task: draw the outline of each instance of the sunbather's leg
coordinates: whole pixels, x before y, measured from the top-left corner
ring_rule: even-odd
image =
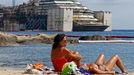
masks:
[[[105,65],[107,66],[109,70],[113,70],[114,66],[117,65],[123,73],[124,71],[125,73],[125,69],[120,58],[119,59],[118,55],[115,55],[109,59],[106,63]]]
[[[104,63],[104,58],[105,58],[104,54],[100,54],[96,61],[95,60],[95,64],[99,65],[103,65]]]

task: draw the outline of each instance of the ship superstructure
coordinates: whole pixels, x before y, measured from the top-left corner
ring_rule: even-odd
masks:
[[[107,11],[93,11],[84,6],[77,1],[79,0],[40,0],[39,3],[40,7],[39,11],[40,9],[40,14],[49,15],[50,15],[48,11],[52,9],[69,9],[67,10],[72,9],[73,11],[73,24],[72,31],[106,31],[104,30],[109,31],[111,31],[111,12]],[[56,12],[55,10],[54,14],[58,13],[60,12]],[[107,23],[106,23],[103,21],[107,21]],[[51,22],[53,22],[52,19]],[[51,27],[50,31],[52,29]],[[62,14],[61,12],[60,14]],[[51,15],[53,15],[52,13]]]

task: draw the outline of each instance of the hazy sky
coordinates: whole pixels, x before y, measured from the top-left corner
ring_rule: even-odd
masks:
[[[106,10],[111,11],[113,16],[111,17],[113,17],[112,22],[113,29],[133,29],[134,31],[134,12],[133,8],[134,4],[134,0],[80,0],[81,3],[86,6],[92,10],[97,10],[95,11],[100,10]],[[12,0],[0,0],[0,4],[6,5],[10,5],[12,4]],[[16,4],[19,4],[25,2],[29,1],[27,0],[16,0]]]
[[[12,4],[12,0],[0,0],[0,4],[8,6],[8,5],[11,6]],[[16,0],[16,4],[20,4],[24,2],[27,2],[29,0]]]

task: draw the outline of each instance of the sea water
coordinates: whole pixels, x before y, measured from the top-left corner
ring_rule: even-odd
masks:
[[[52,68],[52,65],[50,59],[50,54],[52,46],[51,44],[31,44],[27,45],[20,45],[16,46],[0,47],[0,67],[4,67],[19,68],[25,68],[26,66],[26,64],[28,64],[40,62],[44,63],[47,66]],[[104,54],[105,56],[105,61],[106,61],[112,56],[115,54],[118,54],[122,60],[122,61],[124,65],[128,71],[134,71],[134,64],[133,66],[134,60],[133,62],[134,56],[133,57],[134,51],[134,43],[81,43],[79,44],[70,44],[66,47],[69,49],[74,51],[78,51],[81,54],[82,58],[81,63],[94,63],[96,59],[99,55],[100,54]],[[67,32],[64,34],[71,35],[92,35],[99,34],[106,35],[123,36],[134,36],[134,31],[114,31],[110,32]],[[51,34],[64,33],[62,32],[12,32],[13,34],[22,35],[31,35],[40,33]]]

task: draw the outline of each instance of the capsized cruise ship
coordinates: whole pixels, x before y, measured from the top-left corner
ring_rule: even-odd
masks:
[[[38,7],[38,11],[37,11],[39,15],[46,15],[47,17],[47,23],[46,27],[47,31],[110,31],[112,30],[112,26],[111,22],[112,18],[112,13],[109,11],[95,11],[91,10],[85,6],[84,6],[77,0],[31,0],[35,2],[36,2],[36,3]],[[87,0],[82,0],[85,1]]]
[[[73,10],[73,20],[72,24],[73,24],[71,29],[73,30],[71,31],[110,31],[112,30],[111,21],[112,15],[110,11],[93,11],[84,6],[77,0],[41,0],[39,1],[40,9],[40,14],[45,14],[49,16],[51,15],[52,18],[52,15],[53,15],[54,18],[54,15],[54,14],[58,13],[62,14],[62,12],[58,12],[57,10],[53,10],[54,9],[58,9],[56,8],[63,9],[68,9]],[[51,24],[50,25],[48,24],[49,25],[48,28],[51,32],[51,28],[53,31],[53,26],[54,28],[56,27]],[[70,13],[65,13],[66,12],[68,11],[64,11],[64,13],[64,14],[72,14]],[[50,14],[52,11],[54,13],[52,14]],[[54,19],[53,17],[53,21],[51,20],[52,23],[54,20]],[[66,16],[70,16],[72,15],[68,15]],[[51,12],[48,11],[52,10]],[[49,20],[50,17],[47,19]],[[53,24],[57,25],[54,23],[53,23]],[[58,32],[58,27],[57,30]],[[63,31],[65,30],[60,30]],[[61,11],[60,9],[59,11]],[[56,14],[55,16],[57,16]],[[51,21],[47,21],[49,22]],[[52,27],[49,27],[50,26]]]

